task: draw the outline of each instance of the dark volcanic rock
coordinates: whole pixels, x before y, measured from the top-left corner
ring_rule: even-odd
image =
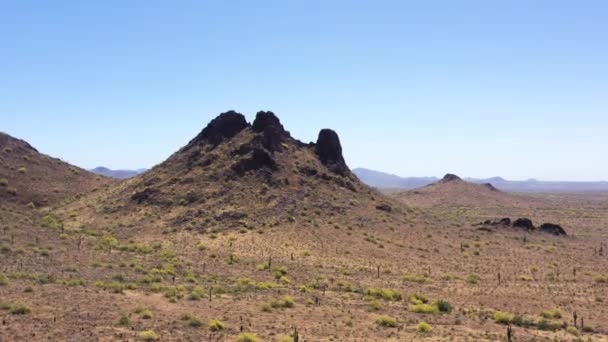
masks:
[[[566,231],[559,225],[550,223],[545,223],[540,226],[539,230],[542,232],[549,233],[558,236],[563,236],[567,235]]]
[[[347,175],[349,171],[342,154],[342,147],[338,136],[336,132],[330,129],[324,129],[320,131],[317,142],[315,146],[315,150],[321,162],[333,172],[342,175]]]
[[[513,222],[513,227],[516,228],[523,228],[527,230],[534,230],[534,226],[531,220],[527,218],[519,218]]]
[[[137,203],[138,204],[147,203],[152,204],[156,204],[157,202],[154,198],[154,196],[158,194],[159,190],[151,188],[146,188],[143,190],[135,193],[131,196],[131,200]]]
[[[481,185],[488,189],[492,191],[500,191],[490,183],[484,183]]]
[[[503,218],[498,221],[498,224],[506,226],[510,226],[511,224],[511,219],[509,218]]]
[[[456,175],[447,173],[449,174],[447,174],[438,182],[443,183],[455,181],[459,181],[462,179]]]
[[[189,142],[186,148],[203,143],[209,143],[215,147],[224,141],[233,137],[246,128],[250,126],[243,115],[234,111],[229,111],[221,114],[210,122],[194,139]]]
[[[259,111],[257,114],[252,126],[253,132],[262,133],[261,138],[261,143],[268,151],[273,152],[282,150],[282,143],[290,136],[273,112],[267,111]]]
[[[236,163],[232,167],[234,171],[241,175],[249,171],[253,171],[257,170],[264,169],[271,172],[277,170],[277,165],[275,161],[270,154],[266,151],[260,148],[256,148],[252,150],[251,155],[243,158]]]
[[[392,212],[392,207],[387,204],[379,204],[381,205],[377,205],[376,208],[378,210],[388,212]]]

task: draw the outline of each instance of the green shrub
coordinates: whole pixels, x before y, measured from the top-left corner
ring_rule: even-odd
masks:
[[[375,319],[375,323],[380,326],[385,327],[395,327],[397,326],[397,322],[395,318],[388,316],[380,316]]]
[[[580,333],[578,329],[576,327],[572,326],[568,326],[566,329],[567,332],[571,334],[576,336],[580,335]]]
[[[478,274],[474,273],[470,273],[467,277],[466,280],[468,283],[473,284],[478,284],[481,279],[481,278]]]
[[[501,324],[510,324],[514,319],[514,315],[508,312],[496,311],[493,317],[495,322]]]
[[[218,320],[214,319],[208,322],[208,326],[209,330],[215,332],[223,330],[225,327],[224,323]]]
[[[241,333],[237,338],[237,342],[260,342],[260,341],[256,334],[252,333]]]
[[[4,286],[8,284],[8,280],[7,276],[3,273],[0,273],[0,286]]]
[[[151,310],[147,309],[145,309],[140,312],[140,314],[142,319],[151,319],[153,318],[153,314],[152,314]]]
[[[560,323],[554,322],[549,321],[545,319],[541,319],[537,324],[537,328],[540,330],[547,331],[556,331],[558,330],[562,327]]]
[[[411,273],[407,273],[409,274],[404,275],[403,280],[407,282],[422,283],[428,282],[431,280],[425,275]]]
[[[439,309],[436,305],[428,304],[420,303],[422,304],[413,304],[409,305],[409,311],[412,312],[416,313],[433,314],[439,313]]]
[[[388,301],[398,301],[402,300],[402,295],[397,291],[391,289],[383,288],[371,288],[366,291],[367,295],[374,298],[378,299],[382,299]]]
[[[285,296],[280,299],[270,302],[270,306],[273,308],[293,308],[295,305],[293,298],[290,296]]]
[[[429,301],[427,297],[419,293],[415,293],[408,298],[409,303],[416,305],[419,304],[425,304],[429,302]]]
[[[443,313],[448,313],[452,311],[452,305],[448,302],[444,300],[439,300],[435,302],[434,305],[437,306],[438,310]]]
[[[424,322],[420,322],[416,327],[416,331],[422,333],[428,333],[432,332],[432,326],[427,323],[423,321]]]
[[[127,327],[131,325],[130,319],[128,315],[123,313],[119,319],[118,324],[121,326]]]
[[[383,307],[382,303],[381,303],[377,300],[373,299],[375,300],[371,300],[369,304],[371,310],[374,311],[378,311],[382,309]]]
[[[9,309],[9,313],[15,315],[25,315],[31,313],[31,309],[28,307],[22,304],[12,304]]]
[[[156,341],[160,340],[160,336],[153,331],[149,330],[147,331],[143,331],[139,333],[138,337],[144,341],[149,342]]]
[[[560,310],[558,309],[560,308],[553,308],[555,309],[547,310],[543,311],[541,314],[542,317],[546,319],[557,319],[562,318],[562,315]]]

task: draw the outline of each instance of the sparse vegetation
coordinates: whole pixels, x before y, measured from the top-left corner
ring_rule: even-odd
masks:
[[[432,326],[427,323],[423,321],[424,322],[420,322],[416,327],[416,331],[422,333],[428,333],[432,332]]]
[[[388,316],[380,316],[375,319],[375,323],[380,326],[385,327],[395,327],[397,326],[397,322],[395,318]]]

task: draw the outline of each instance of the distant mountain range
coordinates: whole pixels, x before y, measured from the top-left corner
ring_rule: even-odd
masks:
[[[138,175],[146,171],[148,169],[126,170],[112,170],[102,166],[100,166],[90,170],[89,171],[96,174],[114,178],[119,179],[125,179],[133,177]]]
[[[578,192],[601,191],[608,191],[608,182],[604,181],[591,182],[551,181],[540,181],[535,179],[531,179],[522,181],[515,181],[507,180],[501,177],[493,177],[486,179],[464,178],[465,181],[482,184],[485,183],[490,183],[495,187],[500,190],[512,192]],[[366,184],[377,188],[388,189],[400,189],[407,190],[422,187],[436,182],[440,179],[436,177],[403,177],[378,171],[362,168],[357,168],[352,171]]]

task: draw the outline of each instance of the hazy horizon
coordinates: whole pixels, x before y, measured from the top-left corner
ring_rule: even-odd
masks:
[[[514,180],[602,181],[606,179],[608,140],[605,136],[608,102],[608,23],[604,18],[608,5],[597,0],[578,4],[566,1],[492,3],[484,1],[435,1],[408,5],[398,1],[313,1],[304,3],[192,2],[173,4],[158,1],[89,3],[62,1],[33,4],[26,1],[0,4],[0,72],[4,76],[0,88],[0,130],[25,140],[44,153],[85,168],[138,169],[157,165],[195,136],[217,114],[232,109],[244,113],[250,122],[258,110],[273,110],[294,137],[305,142],[314,141],[320,128],[331,128],[339,132],[347,164],[407,176],[455,174],[476,178],[501,177]]]

